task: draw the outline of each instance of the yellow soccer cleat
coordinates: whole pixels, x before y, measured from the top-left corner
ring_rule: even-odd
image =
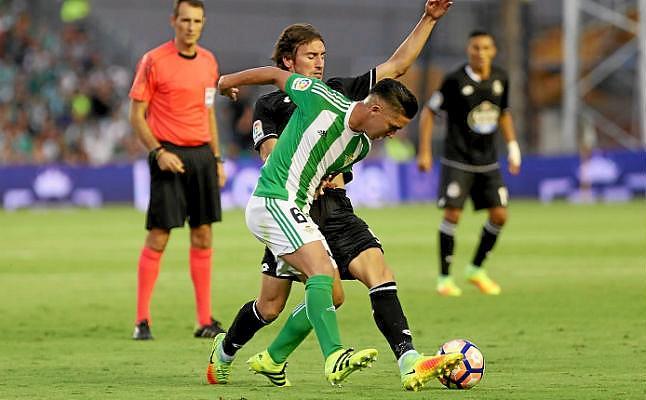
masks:
[[[286,372],[287,362],[279,363],[275,363],[269,354],[267,350],[264,351],[253,356],[247,360],[249,370],[254,372],[254,373],[263,375],[268,378],[273,385],[281,387],[288,387],[292,385],[286,377]]]
[[[453,297],[457,297],[462,295],[462,290],[454,283],[452,278],[447,276],[439,276],[436,288],[437,292],[442,296]]]
[[[448,374],[459,364],[463,357],[461,353],[446,354],[431,356],[426,356],[419,354],[412,354],[403,361],[401,369],[401,380],[403,388],[410,391],[420,391],[428,381],[442,375]]]
[[[221,359],[219,354],[221,345],[225,337],[226,333],[220,333],[214,338],[209,359],[209,363],[207,367],[206,376],[207,382],[210,384],[227,384],[231,368],[232,360],[227,362]]]
[[[498,295],[502,292],[500,286],[487,275],[486,271],[481,268],[477,268],[469,266],[467,270],[467,281],[471,283],[477,287],[482,293],[490,295]]]
[[[329,383],[333,385],[338,385],[352,373],[367,367],[371,367],[372,363],[376,360],[378,353],[377,349],[366,349],[355,352],[353,348],[346,349],[341,349],[328,356],[325,362],[325,376]]]

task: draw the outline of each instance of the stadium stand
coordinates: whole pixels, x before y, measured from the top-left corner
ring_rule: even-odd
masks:
[[[136,160],[141,154],[141,149],[131,134],[127,118],[127,91],[132,77],[129,69],[105,59],[95,42],[92,29],[80,22],[55,26],[45,19],[36,21],[29,9],[30,1],[0,1],[0,164],[28,164],[59,163],[100,165],[112,161]]]

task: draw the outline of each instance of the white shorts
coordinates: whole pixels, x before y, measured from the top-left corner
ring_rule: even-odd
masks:
[[[280,256],[293,253],[305,244],[317,241],[321,241],[331,259],[333,266],[337,267],[331,255],[330,250],[324,237],[309,215],[301,211],[294,202],[278,199],[261,197],[252,195],[247,205],[245,213],[246,224],[255,237],[267,246],[277,259],[278,263],[276,275],[285,277],[302,275],[299,271],[283,261]]]

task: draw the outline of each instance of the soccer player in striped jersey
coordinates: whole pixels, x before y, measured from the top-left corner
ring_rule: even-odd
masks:
[[[389,343],[398,362],[403,386],[409,390],[417,390],[441,368],[445,360],[421,356],[412,345],[412,337],[398,298],[394,275],[385,262],[380,242],[372,233],[365,222],[355,215],[350,201],[345,194],[344,184],[352,178],[349,170],[334,179],[334,188],[325,188],[325,194],[314,201],[310,213],[329,244],[343,279],[359,279],[369,290],[375,322]],[[246,304],[239,312],[222,344],[224,353],[232,355],[254,335],[256,331],[275,319],[284,308],[291,286],[290,278],[280,274],[280,262],[267,250],[262,263],[263,277],[260,296]],[[427,1],[424,14],[409,36],[388,60],[364,74],[353,78],[332,78],[326,82],[329,86],[355,100],[364,99],[377,80],[403,75],[415,59],[426,42],[436,22],[450,7],[450,2]],[[312,77],[322,78],[325,60],[325,48],[323,38],[310,24],[294,24],[285,29],[276,43],[273,60],[280,68]],[[311,330],[302,303],[292,313],[283,330],[267,350],[252,357],[248,362],[252,370],[268,377],[277,386],[289,385],[285,372],[286,359]],[[260,97],[255,106],[253,134],[255,146],[265,160],[296,107],[285,93],[276,91]],[[338,306],[342,297],[337,295],[334,302]]]
[[[418,110],[416,97],[401,83],[392,79],[386,79],[377,83],[363,102],[354,102],[330,88],[319,80],[272,67],[263,67],[223,76],[218,84],[221,92],[235,99],[236,86],[259,84],[273,84],[286,93],[297,106],[274,149],[263,167],[256,187],[245,211],[247,225],[253,234],[269,248],[274,255],[283,261],[281,274],[302,277],[305,282],[305,315],[315,332],[325,360],[325,377],[332,385],[343,381],[349,374],[366,366],[376,359],[376,349],[361,350],[345,349],[341,345],[332,297],[332,286],[335,267],[324,238],[309,215],[309,208],[323,179],[347,169],[367,155],[371,141],[391,136],[407,125]],[[226,355],[215,341],[213,357],[226,361]],[[213,363],[215,371],[211,377],[218,381],[221,363]]]

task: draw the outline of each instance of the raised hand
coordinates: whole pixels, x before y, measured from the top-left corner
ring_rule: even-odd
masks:
[[[447,12],[449,8],[453,5],[453,1],[447,0],[427,0],[425,6],[425,14],[431,17],[432,19],[437,20],[443,17]]]
[[[239,90],[237,87],[233,87],[228,84],[229,79],[227,75],[222,75],[218,81],[218,90],[220,93],[222,95],[230,98],[231,100],[236,101],[238,96]]]

